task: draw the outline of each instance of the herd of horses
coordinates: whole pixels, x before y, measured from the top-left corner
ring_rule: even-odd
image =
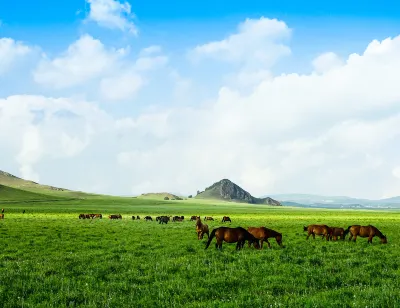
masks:
[[[259,227],[248,227],[247,230],[242,227],[222,227],[214,228],[210,233],[208,225],[202,222],[200,216],[191,216],[190,221],[196,221],[196,232],[198,240],[202,240],[206,233],[208,240],[205,248],[206,250],[215,236],[217,249],[222,249],[222,243],[236,243],[236,249],[239,250],[243,248],[247,240],[249,247],[254,246],[255,249],[263,249],[263,244],[265,241],[270,249],[271,245],[267,239],[274,238],[279,246],[283,248],[282,239],[282,234],[276,231],[263,226]],[[303,227],[303,231],[307,231],[307,241],[311,235],[314,240],[316,235],[320,236],[328,241],[335,241],[339,239],[344,240],[349,233],[349,241],[356,241],[357,237],[368,238],[368,243],[372,243],[373,237],[377,236],[383,245],[387,243],[387,238],[382,232],[372,225],[365,226],[357,225],[351,225],[346,229],[339,227],[331,227],[321,224],[314,224]],[[175,222],[183,222],[185,218],[181,216],[162,215],[164,216],[157,216],[155,220],[161,224],[166,224],[170,221]],[[78,219],[87,219],[102,218],[102,214],[80,214]],[[108,219],[123,219],[121,214],[108,215]],[[223,216],[221,222],[232,222],[229,216]],[[214,221],[214,218],[210,216],[205,216],[203,221]],[[144,221],[153,221],[152,216],[145,216]],[[132,216],[132,220],[141,220],[140,216]]]

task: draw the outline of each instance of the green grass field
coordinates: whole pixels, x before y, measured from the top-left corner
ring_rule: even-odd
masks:
[[[0,221],[0,300],[3,307],[376,307],[398,307],[400,303],[400,271],[399,266],[400,212],[314,210],[225,203],[202,202],[198,200],[168,201],[134,198],[99,198],[16,203],[5,203],[0,200],[0,207],[5,207],[5,219]],[[224,243],[222,252],[215,249],[215,241],[205,250],[206,238],[202,241],[197,240],[194,223],[188,221],[189,215],[213,215],[217,220],[209,223],[210,229],[223,225],[220,221],[223,215],[229,215],[233,222],[227,226],[267,226],[283,233],[284,249],[278,247],[275,241],[271,241],[272,249],[255,250],[246,246],[242,251],[235,251],[235,244]],[[388,244],[382,246],[376,237],[372,245],[367,245],[367,239],[359,238],[356,243],[323,241],[319,237],[306,241],[302,226],[313,223],[324,223],[334,226],[346,227],[352,224],[373,224],[388,236]],[[155,222],[131,221],[131,215],[150,215],[154,217],[160,214],[185,215],[186,222],[161,225]],[[123,220],[78,220],[78,214],[90,212],[107,214],[122,213]]]

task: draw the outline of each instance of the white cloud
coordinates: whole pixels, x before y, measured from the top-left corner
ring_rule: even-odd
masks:
[[[116,49],[107,50],[103,44],[99,40],[95,39],[89,35],[82,35],[77,41],[70,45],[64,53],[55,59],[51,60],[46,57],[40,63],[34,73],[34,79],[37,83],[50,86],[57,88],[65,88],[79,85],[97,77],[99,77],[114,69],[117,61],[127,53],[127,49]]]
[[[193,193],[223,178],[229,178],[256,196],[274,193],[294,192],[348,195],[377,198],[388,193],[400,195],[396,169],[400,164],[399,156],[400,146],[400,89],[397,82],[400,78],[400,37],[370,43],[363,54],[352,54],[334,69],[324,68],[321,73],[272,75],[267,68],[271,61],[264,61],[259,74],[252,78],[255,69],[247,69],[246,56],[252,56],[254,50],[235,42],[241,37],[256,49],[263,50],[254,37],[260,37],[269,43],[289,32],[284,24],[263,20],[262,26],[255,21],[243,23],[237,34],[204,49],[200,48],[200,54],[226,56],[228,60],[242,63],[242,81],[251,80],[252,90],[243,95],[235,86],[222,86],[213,99],[199,105],[190,104],[176,109],[164,104],[164,92],[159,91],[160,104],[150,112],[135,110],[136,116],[126,111],[123,117],[116,117],[101,110],[97,103],[67,98],[48,98],[41,96],[12,96],[0,101],[0,142],[9,153],[8,158],[1,153],[3,161],[15,163],[26,176],[51,179],[52,183],[76,189],[99,189],[103,192],[119,194],[140,193],[148,191],[179,191],[186,194]],[[138,84],[138,62],[146,63],[148,58],[157,58],[156,49],[148,54],[144,53],[140,56],[146,60],[136,61],[105,73],[103,68],[85,76],[102,80],[107,90],[115,89],[114,93],[101,93],[118,99],[133,95]],[[178,84],[182,81],[184,92],[186,79],[174,71],[168,76]],[[196,77],[188,67],[185,76]],[[155,66],[139,64],[147,71]],[[65,70],[66,79],[76,76]]]
[[[339,56],[332,52],[328,52],[320,55],[315,59],[313,60],[312,64],[314,68],[314,70],[318,73],[324,73],[336,68],[337,68],[343,65],[343,63]]]
[[[33,50],[30,47],[21,42],[14,40],[10,38],[0,38],[0,76],[10,70],[13,64],[20,58],[25,56]]]
[[[141,76],[131,72],[126,72],[128,73],[114,77],[101,79],[100,88],[101,93],[105,99],[110,100],[122,100],[133,97],[138,90],[143,86],[145,82]]]
[[[189,54],[192,59],[211,58],[223,61],[239,63],[249,68],[254,69],[262,67],[270,67],[281,57],[290,54],[290,48],[280,42],[290,36],[291,31],[284,22],[274,19],[262,18],[256,20],[252,19],[246,19],[243,23],[239,24],[238,32],[229,36],[225,39],[208,43],[195,47]]]
[[[115,0],[85,0],[90,4],[90,9],[88,19],[93,21],[97,23],[101,26],[107,28],[114,29],[118,29],[122,31],[127,31],[133,34],[137,35],[138,31],[136,26],[131,20],[135,17],[131,11],[131,5],[126,1],[122,2]]]
[[[400,179],[400,166],[396,166],[392,171],[393,176],[397,178],[398,179]]]

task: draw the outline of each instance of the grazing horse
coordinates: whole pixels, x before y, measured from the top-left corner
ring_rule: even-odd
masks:
[[[230,217],[226,216],[225,215],[222,219],[222,222],[227,222],[227,221],[231,222],[231,221]]]
[[[109,215],[108,218],[111,219],[122,219],[122,215],[120,214],[112,214],[114,215]]]
[[[208,248],[215,235],[216,239],[216,249],[222,249],[222,245],[223,241],[229,243],[233,243],[237,242],[236,250],[240,250],[244,246],[246,239],[250,245],[253,244],[255,248],[260,249],[259,240],[246,230],[241,227],[232,228],[226,227],[218,227],[220,228],[213,229],[206,245],[205,249]]]
[[[197,218],[198,217],[200,216],[191,216],[190,221],[195,221]]]
[[[210,237],[209,233],[209,229],[207,224],[203,224],[200,217],[197,217],[196,222],[196,232],[198,236],[198,240],[203,239],[204,234],[207,234],[208,238]]]
[[[79,219],[85,219],[86,218],[85,214],[80,214],[79,217]]]
[[[371,225],[365,226],[356,225],[352,225],[347,228],[344,232],[344,236],[345,236],[350,232],[349,242],[354,236],[354,242],[356,242],[357,236],[364,237],[368,237],[368,243],[372,243],[372,238],[376,236],[380,238],[382,244],[386,244],[387,242],[387,237],[380,231],[375,227]]]
[[[174,223],[175,221],[182,222],[184,220],[184,216],[174,216],[172,220]]]
[[[159,220],[159,224],[165,223],[166,224],[168,223],[169,219],[169,217],[165,216],[161,216],[160,218],[159,216],[158,222]]]
[[[311,234],[313,237],[313,239],[315,239],[315,235],[322,235],[322,239],[326,238],[327,241],[329,241],[329,237],[330,229],[327,225],[309,225],[308,227],[304,226],[303,230],[306,231],[308,231],[307,240],[308,240]]]
[[[0,219],[4,219],[4,214],[0,214]]]
[[[138,220],[140,220],[140,216],[138,214],[136,218]]]
[[[329,233],[330,240],[334,239],[336,241],[338,238],[343,240],[345,239],[345,235],[344,234],[345,230],[342,228],[334,227],[330,227],[330,235]]]
[[[283,248],[282,241],[282,234],[274,230],[264,227],[258,227],[260,228],[254,227],[250,227],[246,230],[250,233],[256,238],[260,240],[260,249],[264,248],[263,247],[263,243],[265,240],[269,248],[271,248],[271,246],[268,240],[268,238],[275,238],[279,246]],[[249,241],[249,243],[249,248],[251,245]]]
[[[146,221],[150,221],[148,220],[152,221],[153,220],[151,216],[147,216],[144,218]]]
[[[137,218],[134,216],[132,216],[132,220],[135,220]]]
[[[1,212],[4,213],[4,209],[3,207]]]
[[[205,221],[210,220],[214,221],[213,217],[207,217],[207,215],[204,219]]]

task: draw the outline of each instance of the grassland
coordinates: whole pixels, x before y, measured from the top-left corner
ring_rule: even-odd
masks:
[[[0,203],[5,209],[6,219],[0,222],[0,296],[2,307],[375,307],[398,307],[400,296],[399,242],[400,212],[391,212],[300,209],[259,205],[204,202],[198,200],[168,201],[134,198],[97,197],[84,199],[15,203]],[[211,229],[218,226],[223,215],[229,215],[232,219],[230,226],[267,226],[282,232],[285,248],[281,250],[273,240],[271,249],[258,250],[246,247],[240,252],[235,251],[235,245],[224,243],[222,251],[217,251],[213,244],[205,251],[205,240],[197,241],[193,222],[159,224],[155,222],[131,221],[130,215],[154,215],[213,215],[218,220],[208,223]],[[321,223],[345,227],[354,223],[375,225],[387,235],[389,243],[382,246],[376,238],[371,246],[365,239],[358,238],[357,243],[341,242],[327,242],[320,239],[306,241],[302,226],[312,223]],[[123,215],[123,220],[78,220],[78,213],[99,212],[104,215],[118,213]]]

